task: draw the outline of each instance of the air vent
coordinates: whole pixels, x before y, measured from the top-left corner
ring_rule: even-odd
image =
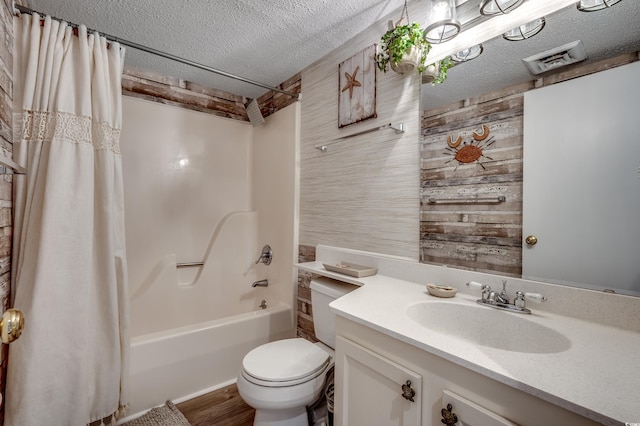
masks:
[[[587,58],[585,50],[581,40],[578,40],[523,59],[525,64],[533,74],[539,74],[585,60]]]

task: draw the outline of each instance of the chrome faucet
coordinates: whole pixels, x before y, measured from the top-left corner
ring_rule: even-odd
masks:
[[[507,280],[502,280],[503,288],[501,292],[497,295],[495,299],[496,303],[507,304],[509,304],[509,301],[506,290],[506,286]]]
[[[498,309],[519,313],[531,314],[530,310],[526,308],[525,303],[526,300],[532,301],[538,303],[544,302],[548,299],[539,293],[523,293],[521,290],[516,292],[513,303],[509,303],[509,299],[507,294],[506,287],[507,281],[503,279],[503,290],[499,293],[494,292],[490,286],[472,281],[467,282],[466,285],[471,288],[481,290],[482,296],[476,303]]]
[[[263,287],[267,287],[268,285],[268,281],[267,279],[263,279],[263,280],[256,281],[252,283],[252,287],[259,287],[257,286]]]

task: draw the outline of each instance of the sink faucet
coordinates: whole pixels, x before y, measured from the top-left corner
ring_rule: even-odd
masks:
[[[532,312],[524,306],[526,300],[538,303],[544,302],[548,299],[539,293],[523,293],[521,290],[516,292],[513,303],[509,303],[509,300],[506,289],[507,280],[502,280],[503,288],[501,292],[497,293],[490,288],[492,287],[473,281],[466,282],[466,285],[471,288],[481,290],[482,294],[482,298],[477,300],[477,303],[483,305],[512,312],[529,314]]]
[[[506,286],[507,280],[503,280],[502,283],[503,284],[503,288],[501,292],[496,296],[495,301],[498,303],[505,304],[509,304],[509,301],[506,290]]]

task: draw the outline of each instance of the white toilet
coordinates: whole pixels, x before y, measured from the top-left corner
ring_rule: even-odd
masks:
[[[237,380],[238,391],[245,402],[256,409],[254,426],[308,426],[306,406],[317,400],[322,392],[326,373],[333,364],[333,349],[335,345],[335,315],[330,311],[329,303],[353,290],[356,286],[321,277],[311,281],[313,316],[316,337],[323,343],[313,343],[301,338],[294,338],[271,342],[255,348],[244,357],[241,370]]]

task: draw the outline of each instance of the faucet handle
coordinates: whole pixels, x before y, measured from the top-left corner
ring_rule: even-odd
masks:
[[[540,303],[544,302],[548,300],[546,297],[541,294],[537,293],[524,293],[524,298],[529,301],[535,302],[536,303]]]
[[[480,291],[484,290],[487,286],[487,285],[474,281],[470,281],[466,283],[466,286],[474,290]]]
[[[495,299],[495,292],[492,291],[490,286],[473,281],[470,281],[465,284],[470,288],[474,290],[479,291],[480,291],[482,295],[482,300],[485,301],[491,300]],[[493,299],[491,295],[491,294],[494,294]]]
[[[263,246],[260,256],[256,262],[254,263],[257,264],[262,263],[268,266],[271,262],[273,257],[273,253],[271,248],[268,244]]]

